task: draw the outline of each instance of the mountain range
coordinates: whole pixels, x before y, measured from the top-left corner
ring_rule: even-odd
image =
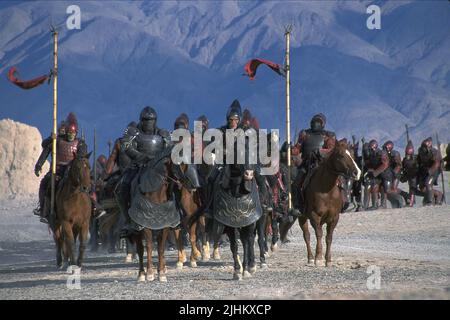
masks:
[[[119,137],[130,121],[137,120],[141,109],[149,104],[159,112],[158,125],[171,130],[175,119],[181,112],[187,113],[192,121],[203,113],[209,118],[211,126],[223,125],[228,106],[236,98],[257,117],[262,128],[279,128],[283,136],[285,128],[285,80],[266,67],[260,66],[255,81],[243,76],[245,63],[251,58],[262,58],[283,64],[285,47],[284,30],[290,23],[293,27],[291,42],[291,129],[293,133],[308,126],[311,116],[321,111],[327,118],[327,128],[336,132],[338,138],[362,137],[379,139],[380,144],[390,138],[401,149],[406,144],[405,124],[409,124],[411,136],[417,148],[424,138],[438,133],[442,142],[450,141],[450,1],[436,1],[147,1],[1,1],[0,6],[0,118],[9,118],[38,127],[44,137],[50,133],[52,122],[52,86],[44,84],[37,88],[25,91],[7,82],[6,75],[11,66],[17,66],[22,78],[31,78],[49,72],[53,64],[50,24],[58,25],[59,34],[58,91],[59,120],[74,110],[91,146],[92,132],[96,127],[99,152],[107,153],[107,141]],[[81,30],[67,30],[67,6],[77,4],[81,11]],[[366,24],[369,14],[365,11],[371,3],[381,7],[381,29],[369,30]]]

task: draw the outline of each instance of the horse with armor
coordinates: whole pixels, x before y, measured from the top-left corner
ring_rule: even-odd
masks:
[[[151,107],[147,106],[140,112],[140,123],[135,127],[129,126],[121,140],[120,147],[131,160],[131,165],[124,173],[116,192],[116,196],[127,222],[124,228],[123,236],[126,237],[131,232],[129,211],[132,196],[131,191],[132,182],[138,174],[147,164],[150,161],[160,154],[170,146],[170,135],[168,131],[157,127],[157,112]]]

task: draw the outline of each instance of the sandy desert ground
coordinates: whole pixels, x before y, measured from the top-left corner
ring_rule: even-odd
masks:
[[[342,214],[334,236],[333,249],[333,266],[328,268],[307,266],[306,252],[300,228],[296,224],[290,233],[291,242],[283,245],[269,257],[267,269],[258,269],[253,277],[239,282],[232,280],[232,260],[228,246],[222,249],[222,261],[199,262],[197,268],[192,268],[187,265],[180,271],[175,269],[176,257],[175,252],[167,252],[168,270],[168,283],[153,282],[137,283],[137,263],[124,263],[124,253],[108,254],[104,252],[94,253],[88,251],[86,262],[81,272],[80,289],[67,289],[68,273],[56,269],[54,259],[54,246],[47,228],[31,212],[35,201],[2,201],[0,207],[0,299],[368,299],[450,299],[450,206],[406,208]],[[375,275],[379,271],[380,287],[377,289]]]

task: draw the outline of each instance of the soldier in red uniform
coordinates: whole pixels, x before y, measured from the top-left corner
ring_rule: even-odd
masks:
[[[77,138],[78,129],[78,125],[76,117],[74,113],[69,113],[69,114],[64,124],[65,128],[64,132],[61,125],[60,128],[56,144],[56,187],[63,177],[67,168],[75,157],[79,154],[83,155],[87,154],[87,146],[84,140]],[[48,223],[48,212],[43,211],[45,198],[51,179],[51,169],[42,180],[40,186],[39,194],[43,196],[39,196],[39,208],[34,211],[35,214],[40,216],[43,223]],[[41,154],[35,166],[35,172],[36,176],[39,176],[43,165],[50,155],[52,147],[52,143],[48,143],[44,145]],[[91,193],[91,198],[93,202],[94,213],[97,213],[99,208],[95,200],[95,193]],[[51,139],[45,139],[44,141],[51,141]]]

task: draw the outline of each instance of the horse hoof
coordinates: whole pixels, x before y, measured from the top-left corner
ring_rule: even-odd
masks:
[[[275,244],[271,245],[271,251],[274,252],[278,250],[278,244]]]
[[[219,253],[217,252],[216,254],[216,251],[213,255],[213,259],[216,260],[221,260],[221,257]]]
[[[197,268],[197,262],[195,261],[190,261],[190,267],[193,268]]]
[[[167,282],[167,277],[165,275],[161,275],[160,273],[159,278],[159,282],[163,282],[163,283]]]
[[[193,258],[196,260],[200,260],[202,258],[202,254],[199,252],[193,255],[195,256]]]
[[[241,281],[242,279],[242,274],[239,272],[234,272],[233,276],[233,280],[236,280]]]
[[[244,279],[249,278],[253,277],[252,276],[252,275],[249,271],[245,270],[243,273],[243,277]]]
[[[325,266],[328,267],[332,267],[332,261],[326,261]]]
[[[261,269],[267,269],[268,267],[267,263],[261,263],[261,267],[260,265]]]
[[[144,273],[139,273],[138,277],[137,282],[145,282],[146,278],[146,274]]]
[[[182,262],[183,263],[187,262],[187,257],[185,252],[183,249],[182,254],[181,260]]]
[[[270,256],[269,252],[265,252],[264,255],[265,258],[269,258]]]
[[[325,265],[325,263],[323,259],[319,259],[321,260],[315,260],[315,266],[320,267],[324,267]]]
[[[176,265],[177,270],[182,270],[183,268],[183,263],[179,261],[178,261]]]
[[[210,255],[210,253],[209,246],[204,245],[202,249],[202,261],[209,261]]]
[[[313,259],[308,259],[307,265],[309,266],[313,266],[315,262]]]
[[[151,282],[155,280],[154,274],[152,272],[150,275],[146,275],[145,280],[149,282]]]
[[[256,266],[252,266],[254,267],[250,267],[248,271],[249,271],[250,274],[254,274],[256,271]]]
[[[133,261],[133,254],[127,254],[126,258],[125,259],[125,263],[132,263]]]

